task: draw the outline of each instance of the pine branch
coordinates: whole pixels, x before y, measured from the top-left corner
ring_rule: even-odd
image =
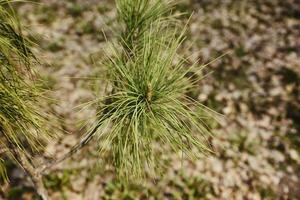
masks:
[[[105,147],[109,147],[113,157],[113,163],[120,177],[127,178],[143,178],[145,174],[144,166],[147,165],[150,169],[154,169],[157,156],[153,144],[158,142],[162,147],[166,145],[170,146],[175,152],[182,151],[191,158],[197,158],[200,153],[207,153],[211,152],[206,138],[212,134],[203,119],[213,116],[212,112],[204,106],[185,95],[187,91],[193,87],[195,82],[199,81],[202,77],[192,80],[187,76],[190,72],[197,69],[196,64],[186,68],[184,59],[176,53],[184,38],[185,28],[181,27],[171,12],[172,6],[160,0],[116,0],[120,22],[123,28],[118,38],[118,43],[113,44],[104,63],[108,70],[108,80],[113,87],[113,92],[105,97],[103,102],[97,102],[99,111],[94,125],[80,141],[68,152],[58,159],[46,162],[37,169],[27,167],[28,174],[40,174],[45,173],[55,165],[72,156],[86,145],[98,134],[101,141],[100,153],[106,151]],[[109,133],[103,133],[107,127],[111,127]],[[40,180],[32,180],[39,186]],[[20,158],[24,165],[29,165]],[[198,136],[193,135],[196,130]],[[197,153],[192,149],[198,149]]]
[[[18,161],[28,176],[29,176],[33,183],[37,192],[42,198],[43,200],[47,200],[49,199],[48,194],[48,192],[45,187],[43,183],[42,176],[40,172],[29,162],[27,157],[25,156],[23,152],[22,152],[16,148],[12,151],[14,158]]]
[[[22,151],[10,141],[10,140],[4,133],[4,137],[8,147],[9,147],[10,152],[15,160],[16,160],[30,178],[33,184],[36,189],[37,193],[41,196],[43,200],[47,200],[49,199],[47,190],[46,189],[44,186],[41,173],[29,162],[27,157],[24,153],[23,151]],[[0,131],[1,133],[1,129]]]
[[[54,166],[60,163],[69,158],[79,151],[84,147],[92,140],[101,124],[97,125],[99,126],[94,127],[92,131],[87,134],[75,145],[65,154],[61,156],[61,157],[54,160],[47,161],[38,167],[39,171],[44,174],[45,173]]]
[[[10,4],[11,0],[1,0],[0,3],[0,137],[1,146],[4,145],[5,153],[9,155],[21,166],[32,181],[38,193],[44,200],[48,200],[48,195],[43,183],[41,174],[37,170],[30,161],[31,157],[29,152],[34,151],[38,151],[42,147],[41,140],[45,139],[49,136],[43,126],[47,120],[47,115],[41,108],[40,101],[42,97],[39,89],[32,80],[33,73],[32,64],[37,60],[30,49],[30,41],[23,37],[20,25]],[[0,175],[7,179],[5,169],[6,168],[2,168],[2,163],[0,163]]]
[[[113,92],[103,98],[104,102],[97,102],[98,110],[97,118],[92,129],[66,154],[60,158],[45,165],[44,169],[49,168],[71,156],[90,142],[96,134],[100,139],[100,153],[105,152],[107,146],[112,154],[113,164],[116,168],[118,175],[126,180],[130,178],[143,178],[145,174],[145,165],[151,169],[155,168],[157,155],[153,144],[158,142],[162,147],[169,145],[175,152],[182,151],[191,158],[197,158],[201,152],[205,154],[211,152],[207,138],[211,135],[209,128],[203,119],[213,119],[214,114],[204,106],[185,95],[187,91],[193,87],[195,82],[199,81],[202,77],[191,80],[187,74],[198,69],[196,63],[187,68],[183,59],[177,53],[178,49],[185,38],[184,33],[186,27],[182,28],[178,23],[175,16],[171,13],[172,7],[170,2],[158,0],[116,0],[120,24],[123,28],[118,37],[118,42],[111,45],[111,52],[107,53],[107,60],[101,64],[107,67],[108,81],[113,86]],[[104,132],[109,127],[110,131]],[[197,136],[192,132],[198,132]]]

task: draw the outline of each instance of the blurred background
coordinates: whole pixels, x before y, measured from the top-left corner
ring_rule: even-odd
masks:
[[[177,11],[189,13],[181,19],[186,22],[192,13],[188,26],[187,39],[180,51],[192,64],[199,59],[201,64],[207,63],[225,53],[228,53],[206,67],[205,72],[213,72],[200,82],[197,90],[191,92],[191,96],[225,116],[227,122],[220,124],[211,124],[215,136],[212,140],[214,155],[205,156],[194,162],[187,159],[181,160],[179,156],[166,151],[162,159],[168,164],[163,177],[151,178],[144,184],[132,184],[125,186],[118,182],[111,167],[106,165],[105,159],[97,158],[97,144],[93,142],[79,153],[56,167],[45,179],[45,184],[49,191],[52,199],[92,200],[105,199],[119,200],[152,199],[158,200],[239,199],[300,199],[300,41],[300,0],[181,0],[176,7]],[[39,46],[35,50],[42,63],[37,69],[53,92],[52,97],[58,100],[56,104],[50,105],[57,115],[64,119],[64,123],[58,125],[63,131],[58,139],[48,144],[44,157],[58,157],[68,151],[70,147],[76,143],[84,131],[79,129],[81,120],[91,117],[95,112],[92,108],[78,112],[73,108],[95,98],[89,80],[82,77],[90,77],[100,67],[93,64],[103,56],[103,50],[107,44],[104,33],[109,41],[115,40],[111,28],[116,26],[116,9],[113,0],[41,0],[16,4],[16,8],[26,32]],[[8,160],[7,165],[11,181],[9,185],[1,186],[8,199],[37,199],[30,182],[23,172]]]

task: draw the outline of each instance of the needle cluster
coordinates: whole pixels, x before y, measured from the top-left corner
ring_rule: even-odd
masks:
[[[0,149],[3,149],[5,153],[13,157],[16,151],[21,151],[30,159],[30,153],[38,150],[42,147],[41,140],[47,138],[47,135],[44,130],[43,125],[45,121],[45,116],[40,106],[40,102],[41,92],[34,83],[33,78],[35,75],[32,68],[34,63],[36,63],[36,59],[29,47],[32,43],[23,36],[18,21],[10,5],[10,1],[5,1],[1,0],[0,3]],[[3,160],[0,160],[0,175],[5,178],[5,172],[3,164]]]
[[[211,152],[207,141],[210,131],[204,120],[212,116],[212,112],[207,108],[185,94],[203,77],[201,75],[196,78],[190,79],[189,72],[202,69],[195,64],[187,67],[186,60],[178,54],[178,49],[185,38],[184,34],[186,28],[179,23],[175,14],[172,14],[173,3],[159,0],[116,0],[119,19],[122,29],[118,37],[118,42],[112,44],[107,56],[108,61],[101,63],[107,67],[108,82],[112,87],[112,91],[103,101],[99,102],[98,121],[94,124],[97,129],[96,133],[99,137],[101,153],[108,151],[112,153],[113,163],[119,175],[123,180],[129,178],[143,178],[147,169],[152,171],[156,168],[157,160],[161,157],[157,153],[158,145],[161,153],[165,149],[171,147],[174,152],[182,152],[192,158],[196,158],[202,153]]]

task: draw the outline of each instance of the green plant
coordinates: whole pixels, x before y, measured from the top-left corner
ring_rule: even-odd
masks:
[[[112,89],[106,97],[99,97],[99,99],[90,103],[96,103],[98,107],[97,119],[94,126],[81,142],[72,149],[71,154],[86,144],[97,134],[100,142],[100,153],[108,151],[112,152],[112,160],[118,175],[124,180],[131,178],[143,178],[145,174],[145,168],[155,171],[158,154],[155,145],[159,144],[161,148],[170,146],[175,152],[182,152],[192,158],[196,158],[201,153],[206,153],[210,152],[209,144],[206,139],[211,135],[209,129],[204,120],[214,117],[214,113],[203,105],[189,97],[186,93],[203,77],[200,71],[204,66],[198,67],[196,62],[193,66],[187,66],[185,59],[178,55],[177,51],[185,38],[184,35],[186,27],[182,27],[176,17],[181,15],[172,14],[173,1],[147,0],[116,0],[119,19],[122,29],[118,36],[118,42],[111,44],[105,60],[99,64],[107,67],[107,80]],[[189,78],[189,73],[196,74],[196,78]],[[192,133],[197,131],[197,135]]]
[[[80,142],[72,148],[70,152],[59,159],[45,164],[39,169],[34,168],[30,162],[20,163],[25,166],[27,172],[32,175],[36,174],[40,175],[44,170],[69,157],[85,145],[95,136],[99,137],[100,154],[108,151],[112,153],[112,163],[115,167],[118,175],[124,180],[135,178],[145,178],[147,169],[156,172],[159,155],[164,148],[171,148],[176,152],[181,152],[193,159],[197,158],[201,153],[210,153],[208,138],[211,134],[206,121],[215,117],[215,113],[190,97],[187,94],[203,76],[201,70],[204,66],[199,67],[196,63],[188,67],[187,60],[177,53],[180,46],[185,39],[186,26],[182,25],[178,19],[182,14],[173,13],[174,1],[148,0],[116,0],[119,21],[122,28],[117,36],[117,42],[111,43],[106,58],[99,64],[106,67],[106,82],[112,89],[105,95],[88,104],[96,105],[98,110],[94,124]],[[27,145],[33,150],[37,150],[41,147],[39,139],[48,138],[41,126],[45,118],[36,100],[41,97],[39,90],[33,83],[32,79],[35,75],[32,71],[32,65],[36,60],[29,48],[30,42],[23,37],[12,11],[8,11],[3,8],[5,1],[1,1],[1,23],[0,46],[1,53],[0,96],[0,131],[5,140],[1,139],[1,143],[16,160],[21,161],[23,157],[30,158]],[[33,179],[40,195],[47,199],[41,180]],[[194,74],[191,78],[190,74]]]
[[[0,159],[0,178],[4,180],[7,180],[8,179],[7,176],[5,165],[4,160],[2,159]]]
[[[3,149],[3,152],[17,161],[24,168],[28,175],[30,175],[38,190],[44,190],[39,175],[35,173],[34,168],[31,162],[31,153],[38,151],[43,147],[42,140],[47,139],[49,135],[42,126],[46,124],[47,114],[43,112],[40,102],[40,98],[42,98],[42,92],[33,80],[37,78],[32,67],[37,60],[29,47],[32,43],[23,37],[19,23],[10,5],[10,1],[2,0],[0,3],[0,149]],[[0,177],[7,178],[4,165],[1,159],[0,166]]]

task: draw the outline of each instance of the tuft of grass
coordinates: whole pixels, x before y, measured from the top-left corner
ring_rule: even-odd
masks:
[[[147,172],[157,172],[157,164],[163,151],[171,147],[174,152],[183,153],[194,160],[201,154],[210,153],[208,138],[211,134],[205,120],[214,118],[215,113],[208,108],[186,95],[191,88],[195,87],[197,82],[202,78],[201,70],[204,66],[199,67],[196,63],[191,66],[187,66],[187,61],[178,54],[178,50],[185,38],[184,34],[187,27],[181,26],[176,17],[172,12],[173,1],[147,0],[117,0],[116,2],[122,30],[118,37],[118,42],[111,44],[105,61],[100,64],[107,67],[107,80],[112,89],[111,93],[106,96],[95,101],[98,106],[97,120],[92,128],[77,147],[84,145],[96,134],[100,140],[100,153],[112,152],[112,162],[116,169],[118,176],[124,180],[145,178]],[[189,78],[188,74],[192,72],[198,75],[197,78]]]
[[[49,135],[45,130],[45,125],[49,116],[43,111],[41,100],[42,96],[42,90],[40,90],[38,85],[36,85],[34,79],[38,78],[34,71],[33,66],[37,61],[34,55],[30,49],[31,42],[23,37],[19,23],[10,5],[10,1],[2,1],[0,3],[0,148],[7,149],[7,153],[13,157],[15,151],[17,150],[22,152],[30,159],[31,152],[39,151],[43,146],[41,142],[43,139],[47,139]],[[0,163],[0,175],[5,176],[4,166]]]

